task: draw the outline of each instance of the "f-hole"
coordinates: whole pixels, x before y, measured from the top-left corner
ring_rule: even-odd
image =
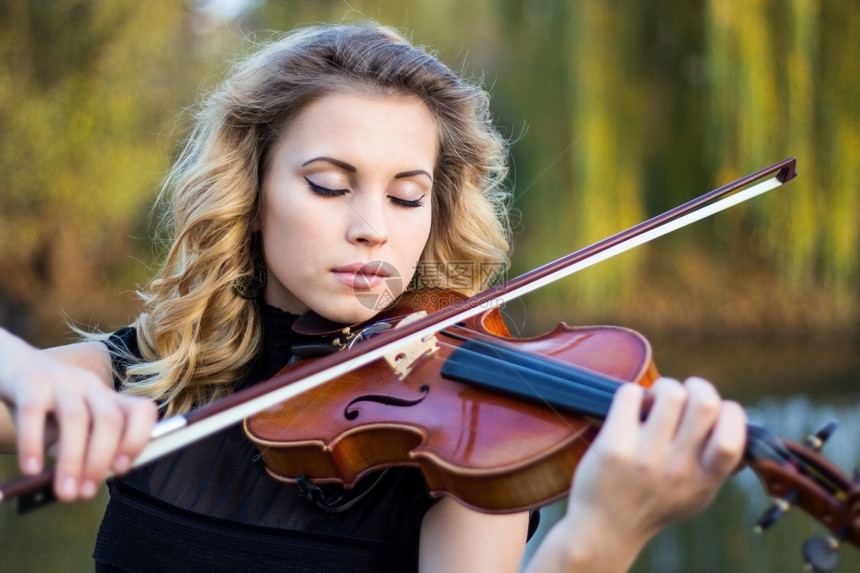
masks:
[[[353,408],[358,404],[364,402],[370,402],[399,407],[411,407],[421,403],[428,395],[430,389],[429,385],[423,384],[418,389],[420,396],[414,399],[409,399],[387,395],[371,394],[360,396],[354,399],[345,407],[344,412],[345,418],[352,421],[358,418],[360,411],[358,408]]]

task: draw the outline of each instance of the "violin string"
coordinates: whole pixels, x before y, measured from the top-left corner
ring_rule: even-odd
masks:
[[[474,338],[468,338],[448,330],[440,331],[445,335],[462,341],[469,340],[473,343],[480,343],[487,352],[492,351],[501,362],[506,362],[503,352],[510,356],[536,357],[543,368],[550,368],[563,376],[578,376],[577,380],[569,379],[573,387],[580,386],[594,392],[601,392],[610,399],[623,382],[615,379],[608,375],[573,365],[557,362],[550,356],[546,356],[518,349],[513,349],[489,335],[469,329],[462,325],[454,325],[461,330],[467,330]],[[534,372],[541,372],[535,368]],[[520,361],[519,365],[524,366]]]
[[[401,344],[432,335],[445,327],[474,316],[488,308],[494,308],[592,265],[763,193],[788,181],[795,176],[795,160],[790,158],[735,181],[636,225],[490,289],[472,296],[448,308],[441,309],[436,318],[418,319],[396,337],[384,334],[362,351],[342,358],[321,359],[314,364],[300,366],[290,372],[277,375],[271,379],[242,390],[213,403],[196,408],[186,415],[171,417],[160,422],[154,432],[161,437],[150,441],[134,462],[133,468],[167,454],[276,404],[313,389],[336,377],[381,358]]]
[[[763,446],[768,450],[770,458],[789,465],[797,471],[812,478],[840,499],[847,496],[847,491],[822,471],[784,446],[777,436],[775,446],[752,431],[753,426],[749,425],[749,440],[758,440],[758,446]],[[471,334],[481,340],[482,349],[488,352],[493,351],[496,355],[493,366],[507,367],[511,374],[515,374],[521,383],[531,391],[544,405],[550,409],[566,423],[565,417],[559,412],[554,403],[543,396],[540,391],[540,386],[532,383],[526,378],[530,375],[537,377],[544,376],[542,371],[530,368],[523,364],[511,364],[502,353],[511,352],[530,354],[520,350],[510,350],[488,335],[470,330]],[[598,416],[604,416],[615,390],[607,391],[606,384],[612,384],[616,389],[625,382],[616,381],[605,375],[597,374],[598,378],[588,376],[574,380],[565,378],[564,383],[568,385],[571,392],[601,393],[605,399],[605,409],[602,405]],[[475,342],[475,338],[470,339],[444,329],[441,333],[462,340],[469,340]],[[571,374],[576,374],[575,369],[571,368]],[[443,343],[454,348],[463,348]],[[488,354],[477,354],[486,358]],[[594,382],[605,382],[600,384]]]
[[[748,431],[748,439],[755,441],[768,452],[768,457],[780,463],[791,466],[798,472],[808,476],[840,498],[847,496],[847,491],[827,475],[779,443],[780,447],[776,447],[752,431]],[[575,431],[566,416],[549,400],[544,397],[539,387],[529,381],[526,375],[530,373],[541,374],[522,365],[515,366],[500,356],[496,356],[496,365],[507,368],[510,374],[516,377],[524,387],[529,389],[534,397],[559,418],[571,431]],[[470,336],[458,334],[449,329],[440,329],[439,334],[461,341],[478,340],[484,345],[485,350],[504,348],[504,345],[491,335],[469,328],[463,322],[452,326],[458,330],[468,332]],[[607,409],[615,390],[608,392],[591,383],[592,379],[586,379],[586,383],[575,381],[568,381],[571,386],[571,391],[584,390],[591,392],[605,392],[606,402]],[[437,338],[437,345],[455,350],[462,347],[451,343],[442,341]],[[625,382],[614,380],[607,376],[601,375],[608,382],[614,384],[616,389]],[[434,354],[430,357],[435,360],[446,360],[449,359]],[[577,439],[586,440],[581,434]],[[529,353],[518,350],[516,352],[527,354]],[[603,421],[601,416],[597,421]]]
[[[504,360],[499,359],[499,366],[507,368],[510,374],[518,379],[523,386],[531,391],[533,396],[555,415],[564,424],[573,432],[575,429],[572,425],[567,417],[550,401],[545,398],[540,390],[525,377],[523,371],[526,368],[516,368],[511,364]],[[495,343],[490,336],[467,328],[458,324],[458,328],[462,330],[467,330],[476,337],[487,339],[492,341],[490,344]],[[458,340],[469,339],[444,328],[441,332],[439,333]],[[575,382],[571,382],[571,390],[575,392],[576,386],[580,386],[586,390],[591,391],[597,390],[586,385]],[[441,341],[437,339],[437,343],[441,346],[457,350],[460,346]],[[434,353],[431,357],[437,360],[447,360],[447,358],[438,356]],[[607,408],[611,398],[611,394],[605,394]]]
[[[442,369],[442,375],[449,378],[488,387],[492,390],[507,391],[523,399],[559,405],[578,414],[592,414],[596,416],[605,416],[613,395],[587,383],[586,379],[579,379],[576,371],[560,375],[542,368],[520,363],[508,356],[494,354],[498,349],[485,350],[471,343],[457,348]]]
[[[531,389],[545,407],[556,415],[561,422],[566,425],[572,433],[575,429],[563,413],[550,402],[545,399],[526,379],[522,377],[522,372],[514,368],[509,364],[504,364],[505,367],[509,368],[511,374],[519,377],[523,385]],[[444,342],[438,342],[439,346],[455,349],[459,348],[459,346]],[[448,359],[434,354],[430,358],[434,360],[445,361]],[[441,334],[447,334],[444,330]]]
[[[788,449],[777,436],[769,439],[770,432],[749,423],[748,428],[748,440],[753,443],[759,453],[763,453],[769,458],[792,468],[797,472],[810,478],[833,494],[838,499],[846,501],[848,492],[825,472]],[[482,351],[497,353],[495,359],[481,352],[465,350],[469,355],[468,359],[471,366],[476,368],[488,359],[492,359],[492,367],[508,368],[510,373],[516,376],[518,382],[532,391],[531,396],[536,397],[573,431],[568,421],[557,409],[554,401],[546,399],[539,390],[540,386],[532,383],[528,378],[540,379],[547,374],[541,370],[533,369],[524,364],[514,364],[503,355],[506,352],[529,353],[518,350],[511,351],[488,336],[472,332],[489,340],[482,343]],[[596,392],[603,400],[599,412],[595,412],[597,420],[602,420],[607,412],[613,394],[598,385],[590,384],[591,378],[587,377],[580,380],[563,379],[562,383],[573,393],[586,392],[593,396]],[[444,330],[440,333],[462,340],[476,341]],[[464,353],[464,347],[445,343],[440,344]],[[601,375],[608,382],[618,387],[625,382],[617,382]],[[580,434],[577,438],[582,440],[586,439]],[[451,358],[436,357],[439,359],[451,360]],[[762,429],[765,433],[755,431]],[[748,444],[748,449],[754,446]]]

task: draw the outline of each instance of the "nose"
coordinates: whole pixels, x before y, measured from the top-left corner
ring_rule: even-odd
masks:
[[[384,208],[375,201],[354,201],[349,204],[350,212],[350,219],[347,231],[347,240],[351,243],[367,246],[377,246],[387,243],[389,236],[388,226],[385,219]]]

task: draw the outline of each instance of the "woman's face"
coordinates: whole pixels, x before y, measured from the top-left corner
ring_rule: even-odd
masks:
[[[343,323],[365,322],[397,297],[410,281],[430,233],[433,178],[438,142],[433,116],[424,103],[415,98],[346,92],[323,96],[306,107],[288,125],[274,148],[271,163],[262,181],[261,212],[257,226],[262,233],[264,257],[269,271],[264,296],[265,302],[295,314],[311,310],[331,320]]]

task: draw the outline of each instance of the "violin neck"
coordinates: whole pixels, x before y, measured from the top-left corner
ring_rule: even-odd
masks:
[[[567,412],[571,414],[587,416],[603,420],[607,414],[615,391],[622,382],[595,372],[551,360],[499,344],[473,339],[469,339],[454,350],[441,369],[442,376],[446,378]]]
[[[468,339],[454,350],[441,369],[442,377],[547,407],[569,414],[605,420],[615,392],[623,382],[606,375],[511,348],[499,343]],[[774,460],[781,463],[792,460],[796,457],[787,450],[779,437],[769,430],[753,424],[747,424],[748,437],[745,455],[747,460]],[[646,397],[642,418],[647,416],[651,400]]]

